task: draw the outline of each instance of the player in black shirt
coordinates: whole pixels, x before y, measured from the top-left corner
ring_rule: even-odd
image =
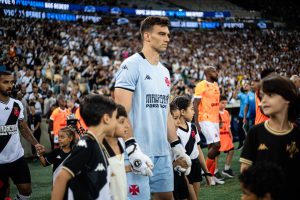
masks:
[[[297,197],[298,189],[298,180],[300,180],[300,130],[292,124],[297,119],[300,110],[299,99],[299,93],[294,84],[289,80],[280,76],[274,75],[265,78],[262,82],[262,89],[261,93],[262,97],[261,101],[263,112],[270,117],[270,119],[251,128],[248,135],[240,157],[241,167],[241,172],[260,161],[268,161],[276,164],[281,167],[285,174],[287,179],[288,186],[286,189],[286,199],[293,199]]]
[[[62,168],[54,181],[52,196],[51,200],[64,199],[90,200],[94,199],[109,200],[111,199],[111,194],[109,189],[110,175],[110,171],[107,158],[101,148],[102,141],[105,136],[113,136],[117,124],[116,115],[117,113],[116,108],[116,104],[108,98],[101,95],[89,94],[83,100],[80,104],[80,114],[86,124],[89,128],[86,134],[82,136],[72,151],[70,155],[64,162]]]

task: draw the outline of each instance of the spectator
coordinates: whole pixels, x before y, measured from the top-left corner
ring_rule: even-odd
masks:
[[[47,95],[44,101],[44,105],[43,108],[44,106],[43,116],[47,116],[49,115],[50,117],[49,111],[50,113],[50,108],[54,105],[56,104],[56,100],[53,96],[53,94],[52,90],[48,90],[47,93]]]
[[[66,105],[66,101],[64,97],[61,95],[60,94],[57,98],[58,105],[59,107],[54,109],[50,117],[49,126],[49,130],[51,134],[51,141],[53,141],[54,148],[58,148],[59,147],[58,142],[58,132],[59,130],[67,125],[67,116],[71,114],[71,112],[67,109]]]
[[[249,83],[248,85],[247,83],[243,85],[240,92],[238,93],[237,97],[240,101],[239,115],[238,132],[239,140],[239,144],[237,148],[239,151],[243,146],[243,145],[245,138],[246,133],[245,132],[243,126],[245,125],[246,121],[244,121],[244,116],[246,120],[246,118],[244,114],[244,112],[247,100],[247,93],[249,92],[250,88]]]
[[[38,142],[40,142],[41,132],[41,115],[36,112],[35,102],[31,102],[29,105],[29,112],[30,110],[28,117],[28,121],[27,119],[28,126],[31,130],[32,131],[35,138]],[[32,153],[35,158],[37,156],[35,148],[33,145],[31,145]]]
[[[33,84],[33,91],[29,96],[29,105],[31,102],[34,103],[35,107],[35,113],[41,115],[42,115],[42,107],[43,101],[42,96],[38,91],[39,89],[37,85],[35,84]]]

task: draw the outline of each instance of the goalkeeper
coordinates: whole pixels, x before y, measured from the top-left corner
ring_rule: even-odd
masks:
[[[178,139],[172,116],[169,111],[169,100],[171,84],[169,71],[160,62],[160,53],[165,52],[169,41],[169,19],[164,17],[150,16],[143,20],[141,24],[140,31],[143,44],[141,52],[135,54],[124,60],[115,76],[116,77],[115,88],[115,99],[116,103],[121,104],[125,107],[128,114],[133,133],[130,132],[125,140],[126,151],[128,156],[127,161],[131,164],[133,172],[127,173],[128,199],[139,199],[144,200],[149,199],[152,192],[152,199],[173,199],[173,171],[172,160],[177,160],[181,157],[188,166],[192,165],[189,156],[185,155],[185,150]],[[171,158],[169,149],[170,145],[174,156]],[[185,171],[185,168],[179,168]]]

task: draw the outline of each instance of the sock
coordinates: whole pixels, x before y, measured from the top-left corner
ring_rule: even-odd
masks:
[[[229,170],[230,169],[230,165],[226,165],[225,163],[225,171]]]
[[[214,175],[214,170],[213,172],[210,170],[212,166],[215,161],[214,159],[207,158],[206,161],[206,165],[209,172],[213,175]]]
[[[16,196],[15,200],[29,200],[30,198],[30,196],[26,196],[22,195],[18,192],[16,195]]]
[[[215,160],[214,160],[209,170],[212,175],[214,176],[215,174],[216,164]]]

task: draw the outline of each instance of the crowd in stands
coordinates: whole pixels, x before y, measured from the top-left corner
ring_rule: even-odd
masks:
[[[57,95],[62,94],[76,104],[81,96],[94,90],[109,96],[114,84],[114,74],[123,60],[134,53],[141,50],[139,31],[137,26],[130,24],[120,26],[116,25],[106,26],[63,22],[0,18],[0,24],[6,28],[4,35],[0,36],[0,65],[4,65],[7,69],[13,71],[26,101],[36,101],[36,111],[46,116]],[[231,31],[209,30],[195,30],[191,31],[181,30],[171,30],[171,40],[168,50],[162,57],[162,62],[171,72],[173,85],[172,90],[172,95],[193,94],[193,89],[196,83],[204,78],[204,67],[208,65],[217,67],[219,75],[219,83],[222,95],[226,95],[230,104],[235,101],[235,95],[246,81],[258,79],[262,68],[273,68],[280,74],[288,76],[300,73],[300,61],[299,57],[300,47],[299,31],[274,30],[237,30]]]

